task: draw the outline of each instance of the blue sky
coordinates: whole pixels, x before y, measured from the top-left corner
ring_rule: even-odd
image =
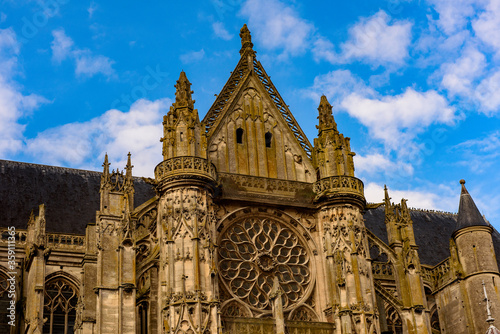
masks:
[[[340,131],[351,138],[351,146],[355,153],[356,175],[364,181],[367,200],[374,202],[382,201],[384,183],[388,186],[393,200],[409,199],[408,206],[457,212],[460,188],[459,180],[463,178],[479,209],[493,225],[500,229],[500,57],[500,0],[454,1],[450,0],[328,1],[243,0],[179,1],[122,1],[119,9],[115,2],[57,0],[19,1],[0,1],[0,158],[4,159],[95,170],[100,170],[105,152],[109,153],[113,168],[124,168],[127,152],[132,152],[135,175],[151,176],[155,165],[161,161],[161,122],[174,98],[174,84],[183,69],[192,83],[196,105],[203,118],[239,60],[239,30],[244,23],[248,24],[259,59],[311,142],[316,135],[317,108],[321,94],[328,95]]]

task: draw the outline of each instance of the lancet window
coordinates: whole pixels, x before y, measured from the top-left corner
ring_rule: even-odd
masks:
[[[60,277],[56,277],[46,283],[45,287],[44,306],[44,316],[47,320],[43,328],[43,334],[73,334],[76,315],[76,306],[78,299],[77,288],[67,280]]]

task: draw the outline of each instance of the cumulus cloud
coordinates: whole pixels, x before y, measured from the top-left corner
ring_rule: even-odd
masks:
[[[98,74],[101,74],[109,78],[115,75],[115,72],[113,68],[114,61],[109,58],[102,55],[95,55],[88,49],[80,49],[75,46],[73,40],[65,33],[64,29],[58,29],[51,32],[54,38],[51,44],[52,54],[52,58],[57,64],[69,58],[75,61],[75,75],[82,77],[92,77]]]
[[[334,109],[338,109],[342,101],[354,91],[363,96],[373,96],[376,94],[374,90],[366,85],[360,78],[354,75],[348,70],[335,70],[322,75],[316,76],[312,86],[306,89],[302,90],[302,94],[307,97],[309,97],[314,101],[319,103],[321,95],[326,95],[334,108]]]
[[[224,40],[229,40],[233,38],[233,34],[230,34],[226,29],[223,23],[218,21],[213,23],[212,24],[212,28],[216,36]]]
[[[199,61],[203,59],[205,55],[205,53],[204,49],[202,49],[198,51],[193,51],[183,54],[179,57],[182,63],[186,64],[189,63],[193,63]]]
[[[432,124],[442,124],[453,125],[457,117],[453,107],[449,106],[446,99],[433,90],[422,92],[415,91],[413,88],[407,88],[404,93],[394,96],[383,96],[376,98],[367,98],[356,93],[353,93],[343,100],[341,105],[348,112],[350,116],[354,117],[367,127],[374,138],[382,140],[387,148],[400,151],[413,146],[412,142],[419,133],[423,132],[426,128]]]
[[[438,14],[439,16],[437,23],[441,30],[448,35],[450,35],[464,29],[468,23],[469,18],[474,15],[475,11],[474,6],[486,2],[483,0],[463,0],[459,1],[451,0],[428,0]]]
[[[354,157],[356,169],[356,171],[362,175],[376,175],[381,173],[388,174],[392,174],[396,173],[399,175],[412,175],[414,171],[413,166],[409,163],[404,162],[399,160],[395,162],[390,160],[387,155],[384,155],[380,153],[372,153],[365,156],[358,154]]]
[[[162,136],[161,120],[171,102],[168,98],[152,101],[141,99],[132,104],[129,111],[124,112],[114,109],[108,110],[102,115],[85,122],[70,123],[43,131],[34,138],[27,141],[27,153],[35,157],[38,162],[53,165],[64,165],[79,168],[91,168],[101,165],[104,152],[108,152],[115,167],[121,168],[125,165],[127,151],[133,154],[134,175],[152,176],[154,168],[161,159],[161,144],[158,139]]]
[[[476,48],[469,47],[464,51],[462,56],[452,63],[442,64],[441,69],[443,73],[442,78],[441,85],[449,91],[452,95],[463,94],[470,94],[473,88],[473,82],[483,74],[486,66],[486,58],[483,53],[479,52]]]
[[[411,33],[412,23],[407,21],[395,20],[391,20],[390,16],[382,10],[368,18],[361,18],[360,22],[353,26],[349,31],[350,39],[341,45],[342,53],[340,58],[346,62],[352,61],[353,58],[361,60],[374,65],[403,64],[408,55],[408,49],[411,42]]]
[[[66,35],[64,29],[59,29],[52,31],[53,38],[54,38],[51,44],[52,56],[53,61],[59,63],[67,58],[71,55],[72,49],[74,45],[73,40]]]
[[[282,57],[301,54],[305,52],[310,43],[310,39],[315,29],[313,24],[302,18],[293,8],[288,6],[277,0],[247,0],[243,5],[239,14],[248,18],[248,25],[255,38],[261,43],[263,47],[272,50],[279,49],[283,50]]]
[[[24,137],[23,134],[25,127],[21,122],[22,118],[28,115],[42,104],[49,102],[44,98],[35,94],[23,95],[22,88],[14,79],[17,68],[20,46],[15,33],[11,28],[8,29],[0,29],[0,156],[8,157],[9,154],[18,152],[22,149]]]
[[[496,0],[492,0],[485,6],[485,10],[481,13],[477,19],[473,20],[472,25],[476,35],[482,42],[489,46],[493,47],[497,54],[497,56],[500,55],[500,39],[497,37],[500,30],[500,1]]]

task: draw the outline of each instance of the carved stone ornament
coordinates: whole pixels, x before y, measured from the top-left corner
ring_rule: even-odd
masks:
[[[246,304],[254,310],[267,311],[271,310],[270,295],[273,285],[273,281],[276,276],[283,291],[283,308],[290,308],[308,297],[310,284],[312,280],[310,254],[305,244],[292,229],[281,222],[272,218],[260,217],[248,217],[234,223],[222,233],[219,250],[219,265],[221,278],[226,288],[231,294],[235,298]]]

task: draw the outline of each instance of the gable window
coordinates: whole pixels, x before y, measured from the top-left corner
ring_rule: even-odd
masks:
[[[269,132],[268,131],[265,135],[265,144],[267,148],[270,148],[271,147],[272,139],[272,134]]]
[[[243,142],[243,136],[244,130],[242,128],[238,128],[236,131],[236,139],[238,144],[242,144]]]

